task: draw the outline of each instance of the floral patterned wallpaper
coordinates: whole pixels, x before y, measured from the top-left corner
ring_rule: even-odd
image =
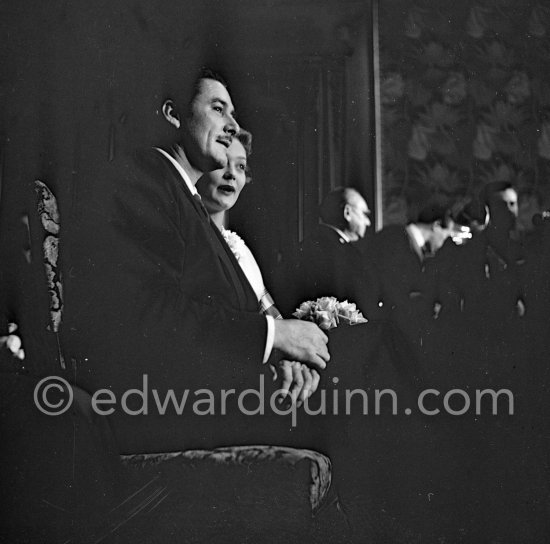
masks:
[[[384,224],[405,223],[410,207],[429,198],[452,205],[476,196],[483,185],[491,181],[511,181],[520,193],[520,226],[530,228],[532,214],[550,205],[550,2],[530,0],[417,0],[380,0],[379,7],[383,180]]]

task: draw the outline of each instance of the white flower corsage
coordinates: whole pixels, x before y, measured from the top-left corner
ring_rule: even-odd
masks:
[[[221,230],[222,235],[235,257],[238,261],[242,257],[245,244],[241,237],[235,233],[222,227]]]
[[[340,324],[354,325],[360,323],[365,323],[368,321],[357,308],[355,303],[351,303],[347,301],[340,302],[334,297],[322,297],[314,301],[309,301],[303,302],[293,315],[299,319],[308,320],[314,322],[323,330],[329,330],[336,327]]]

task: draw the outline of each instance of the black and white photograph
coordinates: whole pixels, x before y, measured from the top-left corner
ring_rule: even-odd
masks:
[[[537,0],[0,0],[0,539],[1,544],[548,544],[550,535],[550,2]]]

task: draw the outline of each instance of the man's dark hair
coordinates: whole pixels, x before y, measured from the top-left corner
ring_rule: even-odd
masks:
[[[196,78],[193,89],[193,94],[191,98],[191,102],[200,91],[200,81],[204,79],[211,79],[220,82],[229,92],[229,87],[225,79],[218,71],[214,70],[209,67],[202,66],[199,71]]]
[[[462,205],[455,213],[453,218],[458,224],[470,226],[475,223],[482,225],[486,222],[486,212],[485,207],[477,198],[469,198],[469,200]]]
[[[496,194],[501,193],[509,189],[515,190],[514,186],[510,182],[506,181],[494,181],[486,184],[481,191],[479,199],[483,206],[489,206],[492,199]]]
[[[196,72],[190,71],[196,74],[195,79],[177,80],[167,82],[163,93],[165,98],[174,99],[179,108],[185,108],[190,112],[191,105],[196,97],[201,91],[201,81],[205,79],[210,79],[220,82],[229,92],[229,87],[224,77],[219,72],[208,67],[202,66]]]
[[[416,218],[413,223],[432,224],[436,222],[440,222],[442,226],[447,226],[448,222],[451,217],[451,213],[448,207],[446,207],[438,203],[426,203],[420,210]]]
[[[355,193],[360,194],[355,189],[347,187],[339,187],[328,193],[324,198],[319,209],[321,219],[324,223],[343,230],[347,227],[347,223],[344,217],[343,211],[346,204],[348,203],[350,195]]]

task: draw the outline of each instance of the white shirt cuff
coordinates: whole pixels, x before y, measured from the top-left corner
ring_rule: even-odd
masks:
[[[267,326],[267,330],[265,350],[264,352],[263,363],[267,362],[271,354],[273,348],[275,333],[275,328],[274,317],[266,314]]]

